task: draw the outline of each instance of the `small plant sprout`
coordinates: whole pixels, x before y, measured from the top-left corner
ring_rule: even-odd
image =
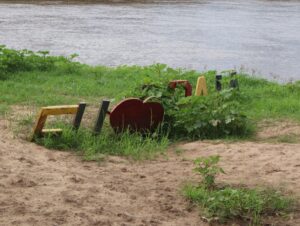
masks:
[[[204,157],[197,158],[194,162],[196,166],[194,169],[195,172],[201,175],[203,179],[201,185],[208,189],[211,189],[215,187],[215,177],[220,173],[225,173],[223,169],[217,165],[220,159],[220,156],[210,156],[206,158]]]

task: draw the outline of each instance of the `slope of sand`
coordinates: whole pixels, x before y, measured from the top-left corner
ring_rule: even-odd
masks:
[[[116,157],[110,157],[104,163],[88,162],[83,162],[79,156],[65,152],[51,151],[31,143],[13,138],[7,127],[6,121],[0,120],[0,225],[134,225],[201,225],[208,225],[200,219],[196,208],[190,209],[188,204],[180,194],[180,188],[186,181],[200,179],[192,173],[193,166],[192,159],[197,157],[218,154],[222,156],[221,165],[227,173],[219,178],[220,181],[237,184],[272,186],[283,189],[295,195],[300,195],[300,144],[258,144],[250,142],[225,144],[215,144],[207,142],[197,142],[180,145],[179,149],[186,150],[180,155],[176,155],[171,149],[167,157],[139,163]],[[299,215],[278,225],[300,225]]]

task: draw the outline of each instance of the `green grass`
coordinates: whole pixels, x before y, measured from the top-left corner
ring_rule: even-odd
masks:
[[[76,103],[84,100],[92,104],[98,104],[102,98],[106,97],[112,99],[119,100],[126,96],[130,96],[130,91],[140,84],[150,79],[155,79],[160,76],[166,77],[170,80],[175,79],[188,79],[193,85],[195,89],[195,84],[200,72],[168,69],[160,65],[153,65],[144,67],[138,66],[122,66],[114,68],[104,67],[106,66],[96,67],[81,65],[70,72],[66,72],[63,68],[60,68],[45,72],[41,71],[19,72],[15,74],[9,75],[8,79],[0,80],[1,109],[5,109],[10,105],[31,105],[38,106]],[[254,120],[268,119],[272,118],[276,119],[283,118],[300,120],[300,82],[289,84],[280,84],[257,78],[245,75],[238,75],[240,89],[247,97],[243,103],[248,115]],[[205,72],[210,93],[214,92],[214,72]],[[224,87],[228,84],[229,78],[224,77],[223,82]]]
[[[300,105],[299,101],[300,95],[300,82],[296,82],[292,84],[280,84],[273,82],[268,81],[243,75],[239,75],[239,79],[241,86],[248,98],[245,104],[249,116],[256,120],[267,119],[273,118],[276,119],[294,119],[298,121],[300,120]]]
[[[138,85],[149,79],[154,79],[158,76],[167,76],[171,78],[197,77],[197,73],[193,71],[184,72],[180,70],[176,70],[169,72],[160,72],[161,65],[153,65],[144,67],[138,66],[122,66],[113,68],[102,66],[94,67],[86,65],[76,65],[73,71],[66,71],[64,67],[59,67],[49,71],[41,71],[19,72],[13,74],[9,74],[6,79],[0,81],[0,89],[1,101],[10,105],[17,104],[23,104],[39,106],[57,104],[67,104],[71,102],[77,102],[81,100],[85,100],[92,103],[98,103],[102,98],[106,97],[119,100],[126,96],[130,96],[130,92]]]
[[[161,64],[156,64],[148,66],[122,66],[116,67],[96,66],[96,67],[73,62],[66,58],[60,57],[48,57],[46,53],[37,54],[8,50],[0,46],[0,51],[4,52],[0,57],[0,115],[4,115],[10,111],[12,106],[17,105],[23,105],[32,106],[37,108],[41,106],[67,104],[75,104],[81,101],[85,101],[91,106],[97,106],[102,99],[109,98],[112,102],[111,107],[116,104],[123,98],[133,96],[137,87],[141,87],[144,83],[151,83],[151,81],[170,81],[176,79],[186,79],[190,81],[194,89],[195,89],[197,79],[200,74],[204,74],[207,80],[208,90],[209,94],[215,93],[215,71],[200,72],[196,71],[180,69],[173,69]],[[300,82],[289,84],[280,84],[242,74],[237,76],[240,86],[240,90],[244,97],[242,104],[243,111],[252,121],[253,128],[255,128],[255,123],[263,119],[288,119],[300,121]],[[101,135],[102,142],[105,143],[110,139],[114,142],[120,140],[130,146],[140,149],[127,141],[131,135],[125,135],[123,140],[118,136],[108,132],[109,136]],[[88,145],[91,145],[93,150],[98,150],[94,141],[74,148],[83,150],[85,148],[90,150]],[[224,89],[228,87],[230,78],[225,76],[222,81]],[[153,147],[158,144],[152,138]],[[133,140],[137,139],[138,135],[132,135]],[[123,155],[130,151],[124,151]],[[63,140],[58,141],[64,143]]]
[[[286,197],[279,192],[271,189],[256,189],[227,187],[210,190],[200,186],[186,185],[183,191],[185,197],[200,208],[200,214],[208,220],[222,222],[228,222],[234,220],[240,220],[244,222],[244,225],[261,225],[264,219],[270,217],[287,216],[287,214],[293,211],[295,207],[295,203],[293,199],[289,197]]]
[[[200,214],[209,221],[221,222],[221,223],[239,220],[243,222],[243,225],[262,225],[264,218],[283,216],[287,216],[287,214],[293,212],[296,208],[296,203],[292,198],[284,196],[279,192],[273,189],[254,189],[243,187],[235,187],[228,185],[219,185],[215,183],[216,176],[221,173],[225,173],[223,169],[217,165],[219,164],[220,156],[210,156],[206,158],[202,157],[198,158],[194,161],[195,166],[194,171],[202,177],[202,180],[197,185],[187,184],[183,189],[183,195],[195,205],[200,208]]]
[[[60,125],[59,127],[64,129],[61,135],[57,136],[50,135],[43,138],[37,139],[37,143],[51,149],[66,150],[72,150],[78,152],[86,160],[98,160],[103,158],[103,156],[110,155],[124,156],[136,160],[140,160],[151,159],[155,157],[159,154],[163,154],[169,145],[169,141],[167,136],[155,137],[152,135],[141,136],[140,134],[126,132],[119,134],[114,134],[112,130],[108,127],[104,127],[102,132],[100,135],[96,136],[89,130],[85,128],[81,128],[78,132],[76,132],[67,126]]]

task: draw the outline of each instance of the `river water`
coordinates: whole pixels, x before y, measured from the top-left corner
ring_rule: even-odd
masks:
[[[0,43],[12,48],[39,50],[50,50],[52,54],[67,55],[74,53],[80,54],[79,60],[86,63],[95,65],[99,64],[113,66],[126,64],[146,65],[159,62],[174,67],[201,70],[213,69],[222,70],[235,68],[268,78],[281,81],[300,80],[300,1],[234,0],[194,0],[188,1],[141,1],[117,3],[92,1],[88,4],[53,1],[44,2],[39,0],[37,4],[25,4],[24,2],[0,1]]]

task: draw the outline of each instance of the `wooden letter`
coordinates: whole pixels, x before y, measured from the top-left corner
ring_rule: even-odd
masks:
[[[100,134],[104,121],[105,117],[107,113],[110,102],[109,100],[103,100],[99,110],[97,119],[94,129],[94,134],[96,135]]]
[[[206,80],[204,76],[200,76],[197,81],[196,91],[195,92],[195,96],[205,96],[209,93],[207,93],[207,89]]]
[[[83,115],[86,107],[86,103],[80,103],[78,106],[78,110],[76,114],[73,122],[73,126],[74,130],[78,131],[77,130],[79,129]]]
[[[81,103],[78,105],[69,105],[55,106],[43,107],[40,112],[35,126],[33,131],[33,135],[31,140],[34,141],[35,137],[40,137],[48,133],[54,134],[58,134],[62,132],[62,129],[43,129],[45,125],[48,115],[53,115],[74,114],[75,116],[73,123],[73,127],[76,131],[79,128],[82,118],[86,105],[85,103]]]

